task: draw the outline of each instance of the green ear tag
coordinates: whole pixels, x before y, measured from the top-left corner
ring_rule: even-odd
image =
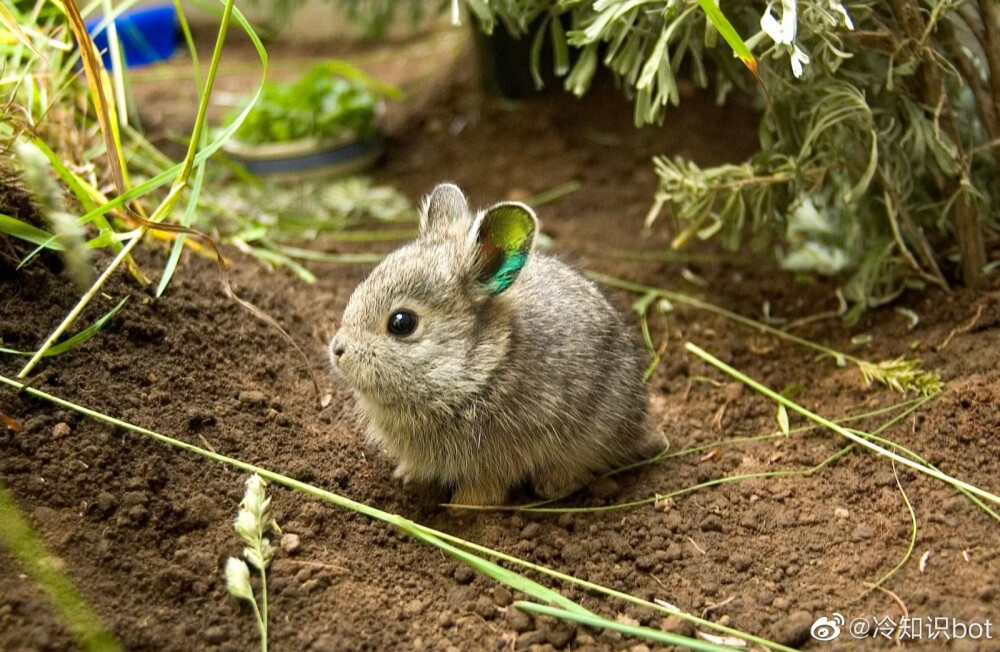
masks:
[[[507,291],[527,262],[534,242],[536,227],[536,218],[529,208],[523,205],[514,203],[506,203],[495,206],[489,210],[483,218],[479,228],[478,241],[479,248],[477,259],[480,265],[478,279],[485,291],[492,296]]]

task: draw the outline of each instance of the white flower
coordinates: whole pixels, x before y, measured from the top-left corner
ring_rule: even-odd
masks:
[[[230,594],[238,598],[254,601],[254,598],[250,582],[249,568],[245,562],[239,559],[233,557],[229,557],[226,563],[225,570],[227,589]]]
[[[804,70],[804,66],[809,64],[810,58],[795,42],[797,31],[797,8],[795,0],[781,0],[781,14],[780,23],[772,12],[774,3],[769,4],[760,21],[762,31],[773,40],[777,49],[788,53],[793,73],[796,78],[800,78]],[[827,0],[832,3],[838,0]]]
[[[791,56],[790,61],[793,73],[796,78],[800,78],[803,73],[803,66],[810,64],[810,59],[806,53],[797,45],[795,45]]]
[[[844,25],[850,30],[854,30],[854,25],[851,18],[843,4],[837,0],[828,0],[830,9],[842,16]]]
[[[762,30],[778,45],[790,45],[794,42],[797,31],[797,8],[794,0],[781,0],[782,12],[780,24],[772,12],[773,4],[769,5],[760,22]]]

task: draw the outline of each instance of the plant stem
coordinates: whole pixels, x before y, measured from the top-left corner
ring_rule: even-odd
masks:
[[[856,443],[920,472],[951,485],[956,488],[961,488],[1000,505],[1000,497],[965,482],[949,476],[937,470],[918,463],[879,446],[864,438],[823,417],[808,410],[733,368],[689,341],[685,346],[687,350],[711,365],[784,406],[829,429]]]
[[[19,563],[24,572],[49,599],[81,648],[90,652],[112,652],[122,650],[118,642],[102,625],[97,615],[81,594],[67,573],[62,570],[60,565],[52,563],[57,558],[51,555],[44,542],[21,512],[8,489],[0,483],[0,542],[5,550]]]
[[[118,266],[141,239],[141,234],[130,240],[121,250],[102,274],[66,317],[37,351],[19,373],[18,378],[25,378],[43,357],[56,341],[75,320],[99,291]]]
[[[588,626],[616,631],[626,635],[644,638],[666,644],[676,644],[677,635],[651,628],[617,622],[610,624],[606,622],[596,622],[604,619],[598,619],[529,601],[517,601],[514,606],[522,610],[580,623]],[[699,641],[695,643],[684,643],[685,647],[692,650],[719,652],[730,652],[733,648],[705,641]]]
[[[916,461],[928,467],[936,470],[940,470],[935,466],[927,462],[927,460],[912,450],[898,443],[883,438],[877,435],[881,428],[872,433],[867,433],[852,429],[848,429],[858,435],[891,447],[904,453]],[[995,520],[1000,521],[1000,514],[993,510],[978,497],[959,487],[958,490],[962,493],[972,502]],[[904,417],[911,411],[908,411],[898,416]],[[893,419],[888,425],[892,425],[897,419]],[[923,401],[930,400],[924,397]]]
[[[902,559],[890,570],[876,582],[870,585],[868,589],[860,597],[862,597],[869,592],[878,588],[900,569],[904,566],[911,557],[914,549],[918,532],[918,524],[914,509],[899,479],[894,462],[892,467],[894,478],[899,489],[910,516],[911,524],[911,535],[908,547]]]
[[[255,598],[250,600],[259,629],[261,644],[261,652],[267,652],[267,638],[266,623],[262,616],[261,610],[258,606],[256,599]]]
[[[620,279],[597,272],[586,272],[588,277],[603,284],[629,291],[639,293],[653,293],[674,302],[710,312],[741,324],[828,355],[838,360],[847,360],[859,365],[865,361],[847,354],[840,352],[766,324],[688,295]]]
[[[963,145],[956,118],[937,65],[930,54],[933,50],[923,44],[923,36],[927,28],[920,4],[917,0],[892,0],[892,10],[900,27],[913,43],[911,55],[919,60],[918,77],[920,84],[920,92],[925,103],[931,110],[941,106],[941,126],[955,148],[960,170],[957,178],[944,179],[941,190],[946,197],[957,196],[952,208],[954,227],[961,255],[962,280],[967,287],[979,289],[983,282],[983,268],[986,263],[985,243],[977,212],[963,186],[971,185],[968,175],[969,161]],[[980,0],[980,6],[994,4],[997,0]],[[983,20],[988,23],[986,12]]]
[[[200,100],[196,123],[191,138],[190,144],[179,174],[170,192],[148,221],[159,222],[168,216],[179,199],[192,170],[205,120],[207,109],[234,5],[234,0],[226,0],[225,6],[207,79]],[[28,375],[58,338],[73,322],[85,308],[121,263],[144,236],[149,229],[149,225],[143,225],[140,229],[139,235],[126,244],[112,262],[57,328],[49,337],[17,376],[22,379]]]
[[[768,648],[785,652],[795,652],[792,648],[682,612],[669,609],[650,601],[619,591],[583,580],[547,567],[535,564],[419,524],[401,517],[246,462],[219,454],[81,406],[0,375],[0,383],[102,422],[146,437],[153,440],[250,473],[254,473],[271,482],[301,492],[339,507],[346,508],[371,518],[392,524],[454,554],[451,543],[474,552],[514,564],[606,595],[672,615],[676,615],[690,621]],[[580,608],[557,593],[548,590],[567,604]],[[524,590],[522,586],[513,587]]]
[[[267,652],[268,646],[268,615],[267,592],[266,569],[260,568],[261,584],[261,608],[258,616],[261,632],[261,648],[262,652]]]
[[[985,42],[984,49],[990,72],[989,76],[993,102],[994,110],[1000,112],[1000,11],[995,0],[979,0],[978,3],[984,28],[984,36]]]

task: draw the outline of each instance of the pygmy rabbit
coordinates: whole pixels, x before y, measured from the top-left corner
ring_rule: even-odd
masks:
[[[647,400],[641,359],[618,314],[589,280],[556,259],[534,252],[537,218],[530,207],[514,202],[502,202],[483,212],[471,213],[462,191],[453,184],[439,184],[421,206],[419,238],[389,255],[353,292],[330,348],[334,368],[353,390],[369,425],[369,437],[400,461],[394,475],[404,480],[437,481],[455,489],[452,503],[481,505],[503,503],[511,486],[527,480],[540,497],[561,496],[587,483],[595,474],[648,456],[663,448],[663,437],[647,428]]]

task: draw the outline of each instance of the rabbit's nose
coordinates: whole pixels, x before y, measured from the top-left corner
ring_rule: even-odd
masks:
[[[345,345],[341,337],[338,335],[332,339],[330,346],[330,350],[335,359],[340,359],[344,355],[345,351]]]

